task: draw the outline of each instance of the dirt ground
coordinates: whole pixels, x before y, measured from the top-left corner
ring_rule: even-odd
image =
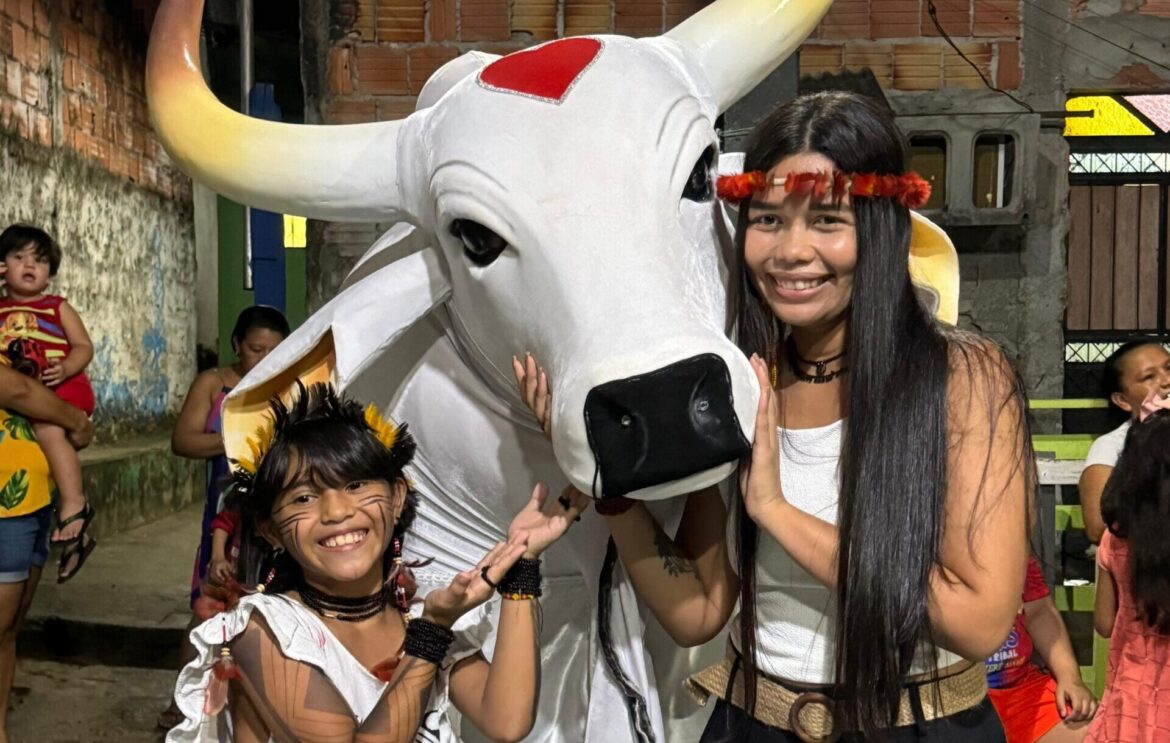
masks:
[[[20,660],[18,666],[9,719],[9,743],[95,743],[99,742],[152,743],[162,740],[162,733],[154,728],[157,714],[165,708],[172,691],[175,678],[175,671],[102,666],[77,666],[38,660]]]

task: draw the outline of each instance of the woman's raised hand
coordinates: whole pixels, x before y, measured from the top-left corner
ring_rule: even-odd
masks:
[[[497,543],[474,568],[457,574],[447,587],[432,591],[425,596],[422,617],[439,625],[450,628],[460,617],[490,599],[496,586],[508,571],[525,553],[526,545],[522,538]]]
[[[753,354],[750,361],[759,383],[760,393],[755,424],[755,430],[751,456],[740,463],[740,487],[746,511],[755,520],[770,507],[784,503],[779,476],[779,456],[777,430],[779,418],[778,405],[767,365],[758,355]]]
[[[512,357],[514,375],[522,398],[526,405],[533,413],[546,437],[551,437],[550,421],[551,415],[550,395],[547,376],[544,370],[537,363],[529,352],[522,361],[519,357]]]
[[[560,538],[590,505],[591,498],[571,486],[567,487],[557,501],[551,504],[546,503],[549,490],[543,481],[535,486],[530,500],[525,507],[513,520],[509,527],[508,534],[509,541],[521,540],[527,543],[524,559],[535,559],[553,543]]]

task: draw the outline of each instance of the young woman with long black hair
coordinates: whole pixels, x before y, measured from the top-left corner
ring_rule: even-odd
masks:
[[[607,499],[598,503],[639,594],[673,638],[683,645],[701,644],[718,635],[740,600],[727,661],[692,678],[696,690],[720,697],[702,741],[890,740],[1003,741],[1002,729],[987,699],[981,661],[1000,647],[1018,610],[1028,550],[1029,496],[1034,478],[1023,392],[1010,363],[989,339],[938,325],[920,302],[908,272],[911,214],[897,198],[850,194],[857,175],[899,177],[906,156],[902,138],[889,113],[856,94],[827,93],[797,98],[760,123],[749,142],[744,170],[765,173],[760,183],[812,184],[806,189],[767,185],[741,201],[737,229],[739,264],[732,280],[738,342],[756,369],[761,389],[752,459],[742,465],[730,529],[724,502],[715,489],[689,495],[681,525],[671,540],[640,502]],[[515,365],[522,394],[538,416],[547,415],[546,382],[533,360]]]

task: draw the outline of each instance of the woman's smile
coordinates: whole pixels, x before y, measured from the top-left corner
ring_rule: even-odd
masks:
[[[791,303],[798,303],[812,300],[818,297],[822,289],[832,281],[832,277],[827,275],[806,275],[800,276],[781,273],[769,273],[769,277],[772,288],[780,301]]]

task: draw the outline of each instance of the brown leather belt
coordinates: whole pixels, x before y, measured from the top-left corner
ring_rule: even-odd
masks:
[[[776,680],[758,673],[754,717],[762,723],[794,733],[805,743],[833,743],[845,732],[829,686],[820,687]],[[963,662],[939,671],[936,681],[925,678],[919,682],[911,682],[902,689],[898,715],[895,725],[899,727],[949,716],[977,706],[988,695],[984,665]],[[743,671],[738,652],[729,644],[727,654],[723,661],[689,677],[685,685],[700,704],[705,705],[711,694],[741,709],[745,709]],[[735,683],[730,683],[734,671]]]

